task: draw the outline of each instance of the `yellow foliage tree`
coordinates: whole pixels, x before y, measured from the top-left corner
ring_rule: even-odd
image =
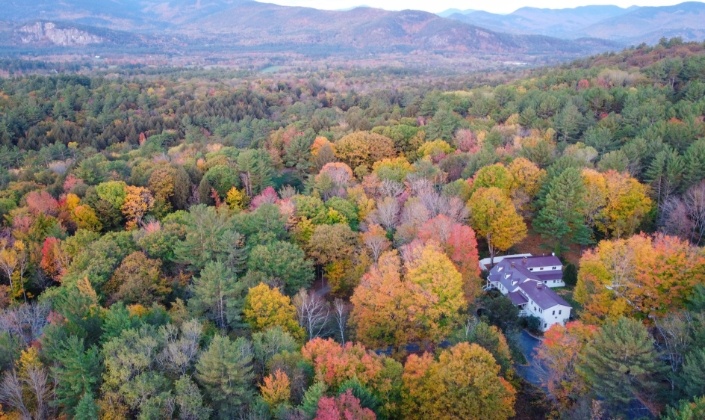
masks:
[[[260,387],[261,394],[263,399],[272,409],[282,404],[289,402],[291,395],[291,391],[290,380],[287,374],[278,368],[274,373],[267,376],[263,379],[263,383]]]
[[[512,176],[513,181],[510,188],[510,196],[516,208],[523,212],[527,211],[529,206],[541,187],[546,176],[546,171],[538,167],[537,165],[525,158],[520,157],[512,161],[507,168]]]
[[[433,157],[442,154],[446,155],[452,153],[454,150],[450,144],[443,140],[438,139],[436,140],[427,142],[421,145],[418,150],[417,154],[421,157]]]
[[[146,187],[126,186],[126,196],[121,208],[123,215],[128,219],[127,228],[132,229],[136,228],[143,218],[154,206],[154,199],[151,193]]]
[[[255,332],[265,330],[270,327],[277,326],[288,332],[297,339],[303,340],[305,336],[304,329],[296,322],[296,309],[291,302],[290,298],[282,294],[278,289],[274,289],[261,282],[258,286],[250,288],[245,300],[245,304],[243,313],[245,321],[250,325]]]
[[[468,205],[471,214],[470,219],[471,225],[477,234],[485,238],[487,242],[493,264],[494,257],[498,251],[504,251],[525,238],[527,233],[527,228],[523,220],[518,214],[510,198],[499,188],[479,188],[470,198]]]
[[[411,341],[424,344],[437,343],[449,334],[459,321],[459,312],[465,303],[462,277],[448,257],[433,243],[429,243],[421,249],[417,257],[405,265],[406,276],[401,277],[401,261],[396,251],[386,252],[362,279],[351,299],[354,306],[351,321],[356,328],[357,338],[367,346],[375,348],[390,346],[400,348]]]
[[[404,368],[403,379],[402,409],[404,418],[411,419],[478,419],[502,420],[514,416],[515,388],[499,375],[500,367],[489,352],[476,344],[461,343],[440,353],[438,361],[434,361],[432,356],[426,352],[423,356],[410,355]]]
[[[601,219],[598,223],[598,227],[605,233],[617,238],[633,234],[641,222],[651,209],[652,202],[648,195],[648,187],[640,183],[635,179],[627,174],[620,173],[615,171],[608,171],[605,176],[607,187],[607,203],[602,213]]]
[[[577,284],[574,297],[583,307],[582,320],[591,323],[599,323],[622,316],[630,316],[649,317],[684,308],[687,297],[692,294],[694,286],[705,282],[705,252],[700,248],[694,246],[678,238],[660,235],[653,238],[643,235],[637,235],[630,238],[601,241],[595,249],[585,252],[581,258]]]
[[[227,193],[226,198],[226,203],[231,210],[241,211],[246,208],[249,198],[245,192],[237,189],[236,187],[232,187]]]
[[[72,219],[76,224],[79,229],[84,229],[95,232],[100,232],[103,226],[95,212],[90,206],[86,205],[79,205],[74,208],[72,212]]]

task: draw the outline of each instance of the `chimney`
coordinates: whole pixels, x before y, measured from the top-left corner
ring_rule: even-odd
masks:
[[[536,287],[538,291],[539,290],[543,290],[544,286],[544,283],[540,282],[539,282]]]

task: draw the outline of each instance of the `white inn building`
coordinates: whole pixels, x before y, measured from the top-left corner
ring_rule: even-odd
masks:
[[[506,257],[489,271],[487,288],[495,288],[510,299],[515,306],[519,307],[521,316],[535,316],[541,319],[541,330],[545,331],[557,322],[564,326],[570,316],[571,306],[550,288],[566,286],[562,278],[562,265],[559,259],[553,255],[549,256],[528,256]]]

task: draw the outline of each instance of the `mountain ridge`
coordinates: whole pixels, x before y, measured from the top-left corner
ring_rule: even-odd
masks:
[[[500,33],[426,12],[413,10],[391,11],[367,7],[360,7],[347,11],[332,11],[301,7],[290,7],[245,0],[108,0],[102,8],[87,0],[66,0],[60,4],[46,0],[39,0],[35,5],[12,1],[7,11],[0,11],[0,19],[14,21],[18,27],[41,20],[63,25],[73,24],[94,27],[94,31],[115,30],[141,35],[157,34],[193,43],[206,42],[210,45],[245,47],[266,46],[270,48],[304,47],[308,45],[333,51],[388,52],[433,51],[457,54],[539,54],[577,56],[581,54],[604,51],[619,46],[613,43],[600,41],[568,41],[537,35],[521,35]],[[84,37],[90,37],[91,31],[84,28]],[[53,12],[55,19],[44,19]]]
[[[525,7],[506,15],[486,12],[475,12],[467,14],[452,14],[447,18],[497,31],[516,34],[538,34],[562,38],[575,39],[586,37],[602,38],[626,44],[655,43],[662,37],[681,37],[687,41],[698,41],[705,38],[705,2],[684,2],[673,6],[652,6],[621,8],[617,6],[584,6],[562,9],[552,9]]]

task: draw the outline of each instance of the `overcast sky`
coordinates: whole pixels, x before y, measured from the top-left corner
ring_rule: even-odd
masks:
[[[363,5],[392,10],[415,9],[437,13],[450,8],[484,10],[495,13],[510,13],[519,8],[527,6],[545,8],[567,8],[593,4],[611,4],[623,7],[628,7],[633,5],[644,6],[674,5],[687,0],[626,0],[602,1],[566,0],[559,1],[543,0],[501,0],[490,2],[486,1],[472,0],[371,0],[258,0],[262,2],[291,6],[301,6],[334,10],[345,9]]]

